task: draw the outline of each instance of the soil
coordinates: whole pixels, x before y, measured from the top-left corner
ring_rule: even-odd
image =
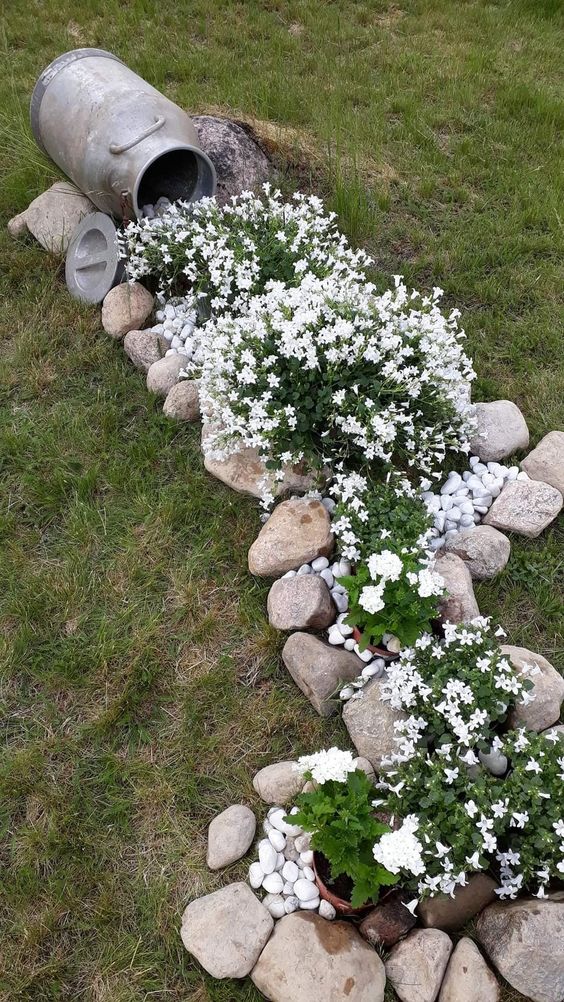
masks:
[[[350,903],[353,887],[353,883],[350,877],[344,874],[333,880],[331,876],[330,864],[324,856],[320,853],[316,851],[315,858],[315,864],[318,875],[327,888],[334,894],[346,902]]]

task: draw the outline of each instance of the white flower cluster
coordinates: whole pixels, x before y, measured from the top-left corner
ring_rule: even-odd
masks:
[[[373,849],[374,858],[393,874],[397,874],[401,871],[417,876],[425,872],[425,864],[422,857],[423,846],[415,834],[419,826],[419,819],[414,815],[409,815],[404,819],[400,828],[383,835]]]
[[[311,773],[313,780],[320,785],[330,780],[345,783],[348,775],[357,769],[351,751],[344,751],[334,747],[306,756],[299,758],[296,768],[302,773]]]

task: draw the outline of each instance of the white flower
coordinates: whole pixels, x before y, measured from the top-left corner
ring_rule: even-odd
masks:
[[[374,859],[395,875],[402,870],[417,876],[425,872],[425,865],[422,858],[423,846],[415,835],[419,825],[419,819],[414,815],[410,815],[404,819],[401,827],[397,830],[384,834],[373,848]]]
[[[399,579],[403,568],[402,559],[390,550],[385,549],[379,553],[370,555],[367,562],[370,574],[374,581],[381,577],[385,580],[395,581]]]
[[[303,756],[298,760],[297,767],[301,773],[310,772],[314,781],[321,785],[330,780],[342,783],[346,782],[348,774],[354,772],[356,768],[351,752],[333,747],[327,750],[323,750],[308,756]]]
[[[377,586],[365,586],[360,593],[359,602],[363,609],[373,615],[385,607],[385,603],[382,597],[383,591],[381,587]]]

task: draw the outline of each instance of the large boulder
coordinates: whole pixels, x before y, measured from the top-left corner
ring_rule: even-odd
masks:
[[[503,531],[513,532],[531,538],[536,538],[558,516],[563,504],[563,496],[558,490],[549,484],[534,480],[517,480],[507,484],[496,499],[484,519],[484,524],[490,525]]]
[[[388,701],[382,699],[382,681],[374,679],[365,686],[359,699],[350,699],[345,705],[343,711],[343,720],[358,754],[369,760],[377,774],[389,767],[384,762],[397,748],[395,723],[406,719],[406,715],[401,711],[393,709]]]
[[[147,371],[147,375],[146,384],[149,391],[161,397],[166,397],[170,391],[181,379],[181,373],[184,369],[186,365],[186,357],[179,354],[174,354],[160,359],[152,364]]]
[[[96,211],[92,202],[69,181],[61,181],[55,183],[46,191],[33,200],[23,214],[26,227],[39,243],[47,250],[57,254],[65,254],[73,233],[83,217]]]
[[[454,553],[447,552],[436,561],[435,569],[445,580],[446,594],[439,601],[439,616],[442,621],[457,624],[469,621],[480,615],[478,605],[474,593],[471,574],[468,568],[462,559]]]
[[[522,469],[534,480],[538,480],[553,486],[564,495],[564,431],[556,430],[547,434],[525,458],[521,463]]]
[[[253,786],[263,801],[270,805],[287,804],[301,791],[304,783],[303,774],[295,761],[282,761],[266,766],[254,775]]]
[[[200,414],[199,391],[199,380],[191,379],[184,379],[172,386],[164,400],[163,411],[164,415],[174,420],[190,422],[198,421]]]
[[[561,706],[564,700],[564,679],[560,674],[544,657],[525,648],[502,644],[502,653],[508,657],[517,673],[532,682],[534,699],[529,703],[517,703],[510,717],[510,726],[523,727],[536,731],[541,731],[550,727],[559,720]]]
[[[318,575],[306,574],[288,578],[281,578],[274,582],[270,590],[267,601],[267,609],[270,624],[276,629],[284,631],[311,629],[323,630],[335,621],[336,611],[326,582]]]
[[[498,1002],[499,996],[499,986],[495,976],[486,963],[475,943],[470,938],[464,937],[458,942],[450,960],[439,995],[439,1002]]]
[[[255,448],[244,448],[222,460],[213,458],[209,444],[209,425],[204,423],[202,429],[202,450],[204,457],[204,465],[207,472],[237,492],[261,498],[266,487],[275,497],[292,492],[304,492],[311,489],[317,479],[311,472],[305,472],[299,467],[288,466],[284,470],[284,478],[280,481],[275,481],[273,474],[268,469]]]
[[[308,498],[295,498],[280,504],[276,507],[249,550],[248,561],[250,572],[255,575],[267,577],[278,577],[291,570],[320,556],[329,556],[333,549],[334,542],[329,514],[321,502]]]
[[[274,923],[271,915],[253,893],[248,883],[238,882],[191,902],[182,915],[181,937],[185,947],[211,976],[217,978],[244,978],[251,972],[270,936]]]
[[[474,580],[488,580],[503,570],[509,560],[510,552],[510,541],[505,535],[489,525],[480,525],[458,532],[444,543],[446,552],[455,554],[463,560]]]
[[[123,343],[124,350],[136,368],[146,373],[152,364],[164,357],[169,346],[165,338],[150,329],[144,330],[131,330],[126,333]]]
[[[209,825],[208,834],[207,864],[210,869],[215,870],[222,868],[239,859],[247,853],[253,841],[256,830],[256,819],[250,808],[244,805],[232,805],[215,817]]]
[[[437,928],[449,933],[458,931],[471,919],[489,904],[496,900],[495,890],[499,884],[485,873],[477,873],[472,875],[465,886],[458,886],[454,892],[454,896],[439,894],[432,897],[425,898],[419,903],[417,911],[421,923],[424,927]]]
[[[254,985],[272,1002],[378,1002],[383,1002],[385,985],[384,967],[376,952],[364,941],[352,925],[341,921],[329,922],[314,913],[295,912],[282,918],[277,924],[273,935],[263,951],[251,975]]]
[[[393,947],[385,966],[386,973],[401,1002],[435,1002],[452,949],[452,943],[447,934],[437,929],[415,929],[403,940]]]
[[[192,116],[192,121],[197,131],[201,147],[210,158],[215,166],[217,177],[217,185],[216,196],[219,204],[225,204],[234,196],[246,190],[258,191],[271,175],[271,163],[262,148],[253,137],[249,127],[230,119],[207,115]]]
[[[335,694],[343,683],[354,680],[359,674],[360,663],[355,654],[327,644],[310,634],[297,631],[288,638],[282,652],[283,661],[295,682],[308,698],[319,714],[324,717],[336,712],[337,704]],[[366,754],[359,749],[361,755]]]
[[[103,329],[112,337],[118,340],[122,338],[130,331],[139,331],[152,311],[153,305],[153,296],[144,286],[137,282],[122,283],[109,290],[103,301],[101,319]]]
[[[564,892],[558,892],[545,899],[523,899],[492,904],[481,913],[476,926],[476,933],[481,944],[497,969],[510,985],[532,1002],[561,1002],[564,998]]]
[[[480,402],[475,405],[476,431],[469,443],[473,454],[478,455],[483,462],[499,461],[509,456],[517,450],[527,448],[529,444],[529,433],[527,425],[522,413],[512,401],[506,400],[499,400],[490,402]]]

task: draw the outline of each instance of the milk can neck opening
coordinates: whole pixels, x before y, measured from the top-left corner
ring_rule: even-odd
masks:
[[[209,158],[201,151],[188,147],[178,147],[159,155],[146,165],[138,178],[133,196],[133,206],[137,217],[141,215],[144,206],[155,204],[161,196],[172,202],[178,200],[194,201],[205,196],[212,196],[215,191],[215,170]]]

